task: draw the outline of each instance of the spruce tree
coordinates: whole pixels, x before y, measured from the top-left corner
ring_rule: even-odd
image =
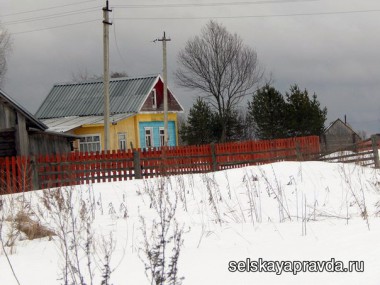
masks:
[[[310,98],[307,90],[301,91],[297,85],[290,86],[290,92],[286,94],[286,98],[278,91],[267,83],[265,86],[257,90],[253,97],[252,101],[248,103],[248,114],[253,126],[256,137],[260,139],[271,139],[291,137],[315,135],[320,136],[324,130],[324,125],[327,115],[327,107],[321,108],[320,103],[317,99],[316,93]]]
[[[290,86],[290,93],[286,93],[287,113],[287,121],[288,135],[292,137],[301,136],[317,135],[319,136],[323,133],[324,129],[324,124],[326,120],[327,114],[327,108],[325,107],[321,110],[320,103],[317,99],[317,95],[313,93],[312,99],[309,98],[308,90],[301,91],[297,85]]]
[[[214,115],[210,108],[210,106],[199,97],[189,111],[189,115],[186,122],[182,127],[180,131],[180,135],[182,140],[187,144],[191,145],[198,144],[207,144],[213,141],[214,139],[215,124]]]
[[[248,103],[248,114],[252,121],[253,120],[255,136],[260,139],[273,139],[287,137],[286,118],[286,103],[281,93],[267,83],[265,86],[257,90],[253,96],[253,101]]]

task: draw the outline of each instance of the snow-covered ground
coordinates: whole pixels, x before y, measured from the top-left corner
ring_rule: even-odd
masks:
[[[77,256],[81,272],[88,284],[98,284],[104,279],[105,250],[112,245],[110,282],[105,284],[151,284],[149,269],[145,271],[145,265],[149,263],[145,249],[153,249],[155,236],[160,232],[160,216],[167,218],[166,250],[167,268],[174,253],[175,239],[170,239],[177,224],[177,233],[183,229],[179,242],[178,277],[184,277],[181,284],[293,284],[357,284],[380,285],[380,217],[380,171],[351,164],[338,164],[318,162],[282,162],[272,164],[235,169],[206,174],[198,174],[80,186],[62,190],[62,196],[57,192],[37,191],[23,195],[3,196],[0,204],[3,244],[13,244],[5,247],[9,262],[0,244],[0,285],[17,284],[16,276],[20,284],[36,285],[47,284],[64,284],[65,254]],[[274,261],[295,261],[294,267],[300,269],[300,262],[315,261],[308,271],[314,271],[319,261],[331,261],[324,272],[281,272],[239,272],[248,259],[255,264],[261,259],[266,262]],[[22,210],[34,220],[48,227],[58,235],[29,241],[24,234],[17,231],[14,217]],[[364,261],[364,272],[330,272],[332,259],[347,266],[350,261]],[[81,246],[76,247],[71,243],[74,237]],[[67,241],[67,251],[62,250],[63,240]],[[67,237],[62,237],[63,229],[67,230]],[[91,244],[86,253],[86,241]],[[158,193],[164,193],[161,201]],[[289,267],[290,263],[282,264]]]

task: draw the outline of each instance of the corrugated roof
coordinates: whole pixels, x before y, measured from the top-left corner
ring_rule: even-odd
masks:
[[[8,104],[13,108],[25,116],[32,124],[32,126],[38,129],[43,130],[47,129],[48,127],[40,121],[33,115],[27,110],[12,98],[5,93],[4,91],[0,90],[0,100]]]
[[[56,84],[52,89],[38,110],[36,116],[41,119],[75,116],[96,116],[103,115],[103,81],[87,81],[89,82]],[[141,107],[159,77],[159,75],[143,77],[110,79],[110,114],[131,113],[137,113]]]
[[[54,118],[44,119],[40,119],[49,127],[47,131],[54,132],[66,132],[74,129],[84,125],[104,124],[104,116],[88,116],[84,117],[74,116],[69,117]],[[125,114],[115,114],[110,117],[110,122],[117,122],[132,116],[136,114],[133,113],[129,113]]]

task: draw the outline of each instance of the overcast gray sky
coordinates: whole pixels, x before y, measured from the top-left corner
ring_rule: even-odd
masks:
[[[151,42],[166,32],[172,41],[168,43],[169,85],[187,110],[197,95],[176,87],[172,74],[177,66],[176,59],[178,51],[183,48],[187,40],[200,33],[201,29],[211,18],[221,23],[231,32],[240,35],[245,43],[257,50],[258,58],[267,75],[272,74],[275,87],[283,93],[288,90],[291,84],[297,83],[302,89],[306,88],[311,93],[315,92],[322,106],[328,107],[328,123],[346,114],[348,123],[356,130],[365,130],[369,134],[380,132],[380,1],[372,0],[231,0],[206,0],[134,1],[110,0],[112,25],[110,29],[110,70],[115,71],[125,71],[132,76],[160,73],[162,69],[162,44]],[[9,58],[8,71],[3,89],[30,111],[34,113],[55,83],[72,81],[73,74],[102,74],[102,11],[105,1],[57,0],[1,0],[0,5],[0,20],[13,37],[13,51]]]

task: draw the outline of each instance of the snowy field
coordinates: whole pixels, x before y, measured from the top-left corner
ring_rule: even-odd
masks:
[[[353,284],[380,285],[380,171],[351,164],[338,164],[318,162],[282,162],[272,164],[222,171],[214,173],[175,176],[171,177],[98,184],[0,197],[1,229],[0,260],[0,285],[26,284],[30,285],[53,284],[153,284],[152,275],[166,280],[162,284],[189,284],[193,285],[210,284],[323,284]],[[47,237],[31,239],[25,232],[25,224],[43,226]],[[356,261],[353,272],[333,272],[343,271],[350,261]],[[277,272],[257,272],[258,269]],[[267,263],[259,265],[259,259]],[[324,272],[315,272],[318,268]]]

